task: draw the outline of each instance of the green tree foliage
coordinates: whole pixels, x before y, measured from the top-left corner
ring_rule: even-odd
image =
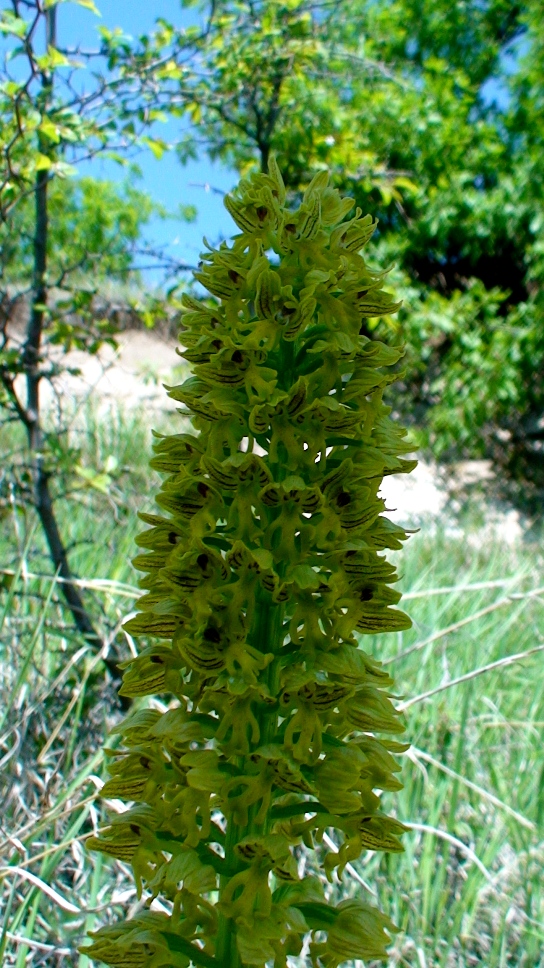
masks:
[[[205,253],[197,279],[213,297],[205,304],[185,296],[183,343],[195,375],[168,391],[192,420],[194,431],[158,438],[152,466],[167,475],[157,499],[160,514],[141,514],[150,528],[137,539],[143,550],[133,563],[145,573],[139,614],[125,626],[132,635],[156,638],[127,663],[121,694],[134,698],[159,693],[176,697],[167,711],[142,707],[117,727],[125,746],[117,752],[102,794],[136,801],[87,846],[131,862],[139,892],[170,902],[170,914],[146,910],[130,921],[99,929],[86,952],[114,966],[273,966],[287,968],[287,956],[300,954],[303,937],[311,932],[310,955],[314,968],[333,968],[352,959],[383,958],[393,925],[382,913],[356,897],[329,904],[323,886],[366,850],[399,851],[403,824],[381,812],[379,791],[400,789],[392,754],[407,748],[381,734],[400,734],[405,729],[390,698],[393,682],[379,662],[358,647],[358,635],[402,630],[411,626],[391,585],[397,577],[382,550],[400,547],[407,534],[387,519],[378,491],[384,474],[410,471],[415,464],[401,456],[411,449],[383,401],[384,390],[396,378],[389,370],[404,350],[365,336],[366,320],[399,307],[382,287],[383,273],[369,270],[360,252],[373,233],[376,223],[359,209],[347,220],[354,203],[329,187],[327,172],[317,173],[295,209],[287,205],[283,181],[272,156],[269,174],[249,175],[224,202],[240,230],[231,243]],[[299,874],[296,861],[298,845],[315,848],[324,878]],[[339,839],[336,852],[319,846],[330,827]]]
[[[121,188],[117,183],[86,178],[53,179],[48,191],[49,230],[47,236],[48,289],[51,293],[44,330],[46,341],[62,344],[67,350],[75,346],[95,353],[104,339],[113,340],[117,331],[104,294],[110,283],[141,282],[137,267],[139,250],[144,244],[142,233],[151,216],[163,212],[146,194],[128,184]],[[34,252],[35,214],[33,196],[25,196],[0,226],[0,272],[6,344],[3,357],[9,356],[12,376],[23,366],[21,334],[9,329],[10,316],[21,316],[19,307],[22,300],[28,301],[32,293],[34,273]],[[10,395],[5,395],[3,404],[10,410]],[[19,362],[15,356],[17,344],[20,348]]]
[[[147,194],[137,190],[128,182],[124,187],[112,182],[86,177],[54,180],[49,190],[50,229],[48,235],[48,263],[51,276],[58,283],[66,276],[77,272],[80,278],[98,275],[101,280],[111,277],[121,277],[134,268],[134,244],[142,241],[142,230],[153,214],[160,211]],[[32,199],[27,197],[20,202],[10,219],[2,224],[2,269],[6,282],[16,284],[28,284],[32,278],[33,264],[33,216]]]
[[[399,319],[408,347],[405,378],[396,401],[437,456],[496,456],[528,477],[542,467],[544,338],[542,294],[543,173],[542,166],[543,43],[541,5],[537,0],[382,0],[341,0],[337,2],[220,0],[198,6],[207,14],[206,29],[192,34],[162,25],[158,35],[147,39],[140,55],[126,54],[126,70],[139,67],[157,46],[172,61],[169,96],[176,112],[192,119],[195,133],[188,135],[182,156],[205,149],[245,172],[257,163],[264,167],[270,150],[276,151],[289,189],[296,194],[308,175],[328,165],[337,185],[350,192],[363,208],[372,207],[379,219],[380,259],[396,263],[395,282],[406,302]]]
[[[446,18],[443,4],[399,4],[375,9],[384,59],[402,71],[410,86],[410,96],[390,102],[388,115],[371,113],[369,120],[383,140],[383,153],[392,165],[408,169],[417,188],[397,204],[394,199],[380,211],[384,253],[399,245],[407,313],[399,317],[409,346],[407,379],[401,407],[407,410],[411,399],[435,454],[474,456],[490,455],[507,460],[527,477],[541,463],[540,422],[544,406],[539,375],[544,364],[543,307],[539,286],[533,283],[541,236],[542,178],[527,149],[537,123],[533,87],[525,120],[519,114],[525,60],[533,72],[539,42],[529,17],[531,4],[491,3],[480,5],[454,5]]]

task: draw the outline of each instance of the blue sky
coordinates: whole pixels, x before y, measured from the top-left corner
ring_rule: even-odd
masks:
[[[198,213],[196,221],[189,223],[173,220],[154,220],[145,230],[147,240],[166,247],[170,255],[182,262],[195,265],[202,247],[203,236],[213,243],[234,233],[237,229],[223,206],[222,197],[211,189],[216,188],[224,192],[232,188],[237,180],[237,173],[218,163],[212,163],[204,156],[181,167],[174,152],[166,152],[160,161],[148,151],[141,153],[136,160],[143,176],[135,182],[136,186],[146,191],[168,211],[175,213],[180,205],[194,204]],[[198,23],[201,15],[194,9],[183,9],[179,0],[95,0],[101,16],[97,17],[93,12],[78,5],[77,2],[61,2],[58,7],[58,43],[62,48],[80,44],[87,49],[99,44],[97,28],[102,24],[110,28],[121,27],[124,32],[136,37],[151,30],[157,18],[162,17],[180,27]],[[90,174],[95,177],[123,181],[127,176],[126,170],[111,161],[98,159],[79,168],[80,174]],[[492,78],[483,87],[484,100],[504,103],[507,98],[505,85]],[[179,122],[171,121],[158,127],[155,133],[167,142],[174,142],[179,136]],[[505,68],[515,69],[517,52],[506,55]],[[155,272],[147,275],[150,282],[157,282],[161,275]]]
[[[197,185],[208,185],[228,192],[237,181],[237,174],[219,163],[212,163],[205,157],[181,166],[174,152],[166,152],[159,162],[148,150],[136,159],[143,176],[135,184],[165,206],[168,211],[175,212],[181,203],[195,205],[199,213],[196,222],[190,223],[157,220],[146,229],[146,237],[152,242],[167,245],[171,256],[194,265],[202,248],[202,237],[206,236],[212,243],[221,237],[227,237],[237,230],[223,205],[221,196]],[[73,3],[60,4],[58,8],[58,42],[62,47],[79,43],[88,48],[92,47],[98,26],[102,24],[110,28],[121,27],[124,32],[135,37],[151,30],[157,17],[163,17],[178,26],[185,26],[198,21],[198,14],[193,10],[183,10],[178,0],[95,0],[101,15],[100,19],[90,11]],[[97,160],[79,169],[82,174],[91,174],[95,177],[123,180],[127,173],[113,162]],[[179,123],[171,122],[160,126],[156,134],[168,142],[175,140],[179,130]]]

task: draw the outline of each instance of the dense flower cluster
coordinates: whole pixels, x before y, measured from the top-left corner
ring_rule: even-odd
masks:
[[[400,851],[401,823],[380,811],[379,791],[400,789],[394,753],[406,748],[382,735],[404,730],[391,699],[392,680],[377,661],[360,648],[357,634],[407,629],[411,621],[394,606],[401,596],[390,586],[397,576],[382,551],[400,547],[406,532],[388,520],[378,493],[384,475],[412,470],[413,462],[400,457],[411,449],[381,399],[403,350],[371,339],[364,333],[364,318],[395,312],[397,305],[381,287],[384,274],[369,270],[360,252],[376,227],[370,216],[347,218],[353,203],[330,187],[325,171],[315,176],[296,211],[287,206],[280,173],[273,159],[268,173],[246,177],[225,203],[241,233],[205,254],[196,278],[214,298],[206,304],[186,296],[182,352],[195,374],[169,392],[191,418],[194,432],[158,438],[152,465],[166,476],[157,500],[161,514],[141,514],[149,528],[137,540],[142,549],[134,564],[145,573],[139,614],[127,623],[128,632],[152,642],[127,664],[122,693],[133,698],[163,693],[173,698],[166,712],[140,706],[118,727],[125,745],[116,754],[103,795],[135,802],[88,845],[132,864],[139,891],[161,898],[169,913],[152,910],[94,933],[88,954],[117,968],[285,966],[311,931],[309,951],[312,965],[333,968],[349,959],[383,958],[393,925],[384,915],[358,898],[328,904],[321,877],[299,875],[297,845],[316,849],[328,880],[367,850]],[[335,829],[339,851],[326,850],[322,842],[325,829]]]

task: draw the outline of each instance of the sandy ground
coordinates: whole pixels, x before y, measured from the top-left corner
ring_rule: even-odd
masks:
[[[96,358],[82,352],[71,352],[64,360],[65,367],[80,371],[72,374],[65,372],[54,380],[53,387],[44,384],[43,402],[46,407],[57,408],[70,401],[100,400],[99,410],[107,411],[111,406],[121,404],[128,409],[143,408],[152,416],[164,411],[174,411],[178,404],[166,395],[163,384],[174,385],[184,378],[182,370],[183,362],[177,353],[175,344],[154,334],[136,329],[119,334],[117,351],[106,345]],[[386,477],[382,486],[382,494],[391,518],[408,527],[415,527],[423,521],[429,519],[446,523],[449,530],[455,531],[455,524],[447,509],[452,481],[447,482],[437,466],[421,461],[412,474]],[[518,511],[512,510],[491,513],[486,530],[490,536],[498,533],[506,543],[514,543],[522,537],[523,529]],[[461,484],[487,479],[493,473],[489,461],[468,461],[458,465],[453,483],[456,489]],[[52,348],[51,359],[60,352]]]
[[[118,349],[105,345],[95,357],[80,351],[69,352],[64,358],[65,373],[54,379],[53,386],[44,385],[44,406],[52,406],[57,400],[70,399],[99,401],[99,410],[106,411],[113,404],[121,404],[127,408],[143,408],[156,412],[175,409],[178,404],[170,399],[164,391],[163,384],[174,384],[180,381],[183,362],[177,353],[175,344],[145,331],[129,330],[117,335]],[[59,351],[52,347],[51,358],[58,357]],[[70,370],[79,370],[79,374],[66,372]]]

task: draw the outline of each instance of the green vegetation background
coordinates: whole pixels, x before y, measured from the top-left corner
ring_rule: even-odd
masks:
[[[57,581],[32,576],[53,574],[33,505],[33,466],[14,390],[29,368],[22,336],[37,300],[35,198],[40,179],[48,181],[49,211],[43,343],[95,351],[125,323],[176,328],[187,273],[146,242],[145,227],[157,207],[151,198],[135,190],[129,165],[126,187],[81,177],[70,166],[105,153],[124,164],[140,148],[160,157],[169,147],[160,139],[160,116],[180,121],[176,150],[181,161],[205,152],[243,172],[275,151],[293,196],[318,167],[330,166],[335,183],[381,221],[374,252],[377,265],[391,263],[390,288],[405,298],[399,316],[376,321],[379,334],[400,330],[407,343],[405,371],[393,401],[424,450],[445,461],[488,456],[494,461],[500,490],[530,508],[536,523],[531,539],[514,548],[477,536],[486,506],[460,524],[457,536],[438,525],[413,537],[403,558],[403,588],[415,628],[375,645],[381,658],[415,650],[392,665],[410,700],[410,738],[415,749],[405,763],[399,818],[415,825],[404,856],[366,861],[356,872],[401,927],[390,965],[529,966],[544,964],[542,889],[544,795],[541,651],[510,661],[542,646],[542,555],[538,528],[544,477],[544,169],[544,21],[539,0],[375,0],[223,2],[202,6],[199,25],[185,30],[162,22],[153,34],[131,41],[121,32],[102,32],[98,59],[62,48],[63,5],[59,3],[57,43],[44,51],[45,7],[34,0],[2,4],[1,25],[10,59],[2,66],[0,94],[0,327],[1,427],[0,757],[5,804],[0,830],[0,954],[5,965],[87,965],[75,949],[85,931],[135,901],[127,868],[85,855],[82,844],[100,821],[101,745],[119,715],[114,684],[95,650],[75,630]],[[151,430],[144,419],[90,407],[76,431],[52,414],[44,415],[41,446],[60,530],[94,625],[117,659],[131,646],[118,631],[134,597],[131,565],[137,513],[157,487],[147,467]],[[165,285],[149,292],[137,267],[150,260],[165,267]],[[58,374],[44,352],[37,360],[40,382]],[[39,51],[27,76],[29,35]],[[84,98],[79,74],[95,93]],[[390,910],[389,883],[399,888]]]

